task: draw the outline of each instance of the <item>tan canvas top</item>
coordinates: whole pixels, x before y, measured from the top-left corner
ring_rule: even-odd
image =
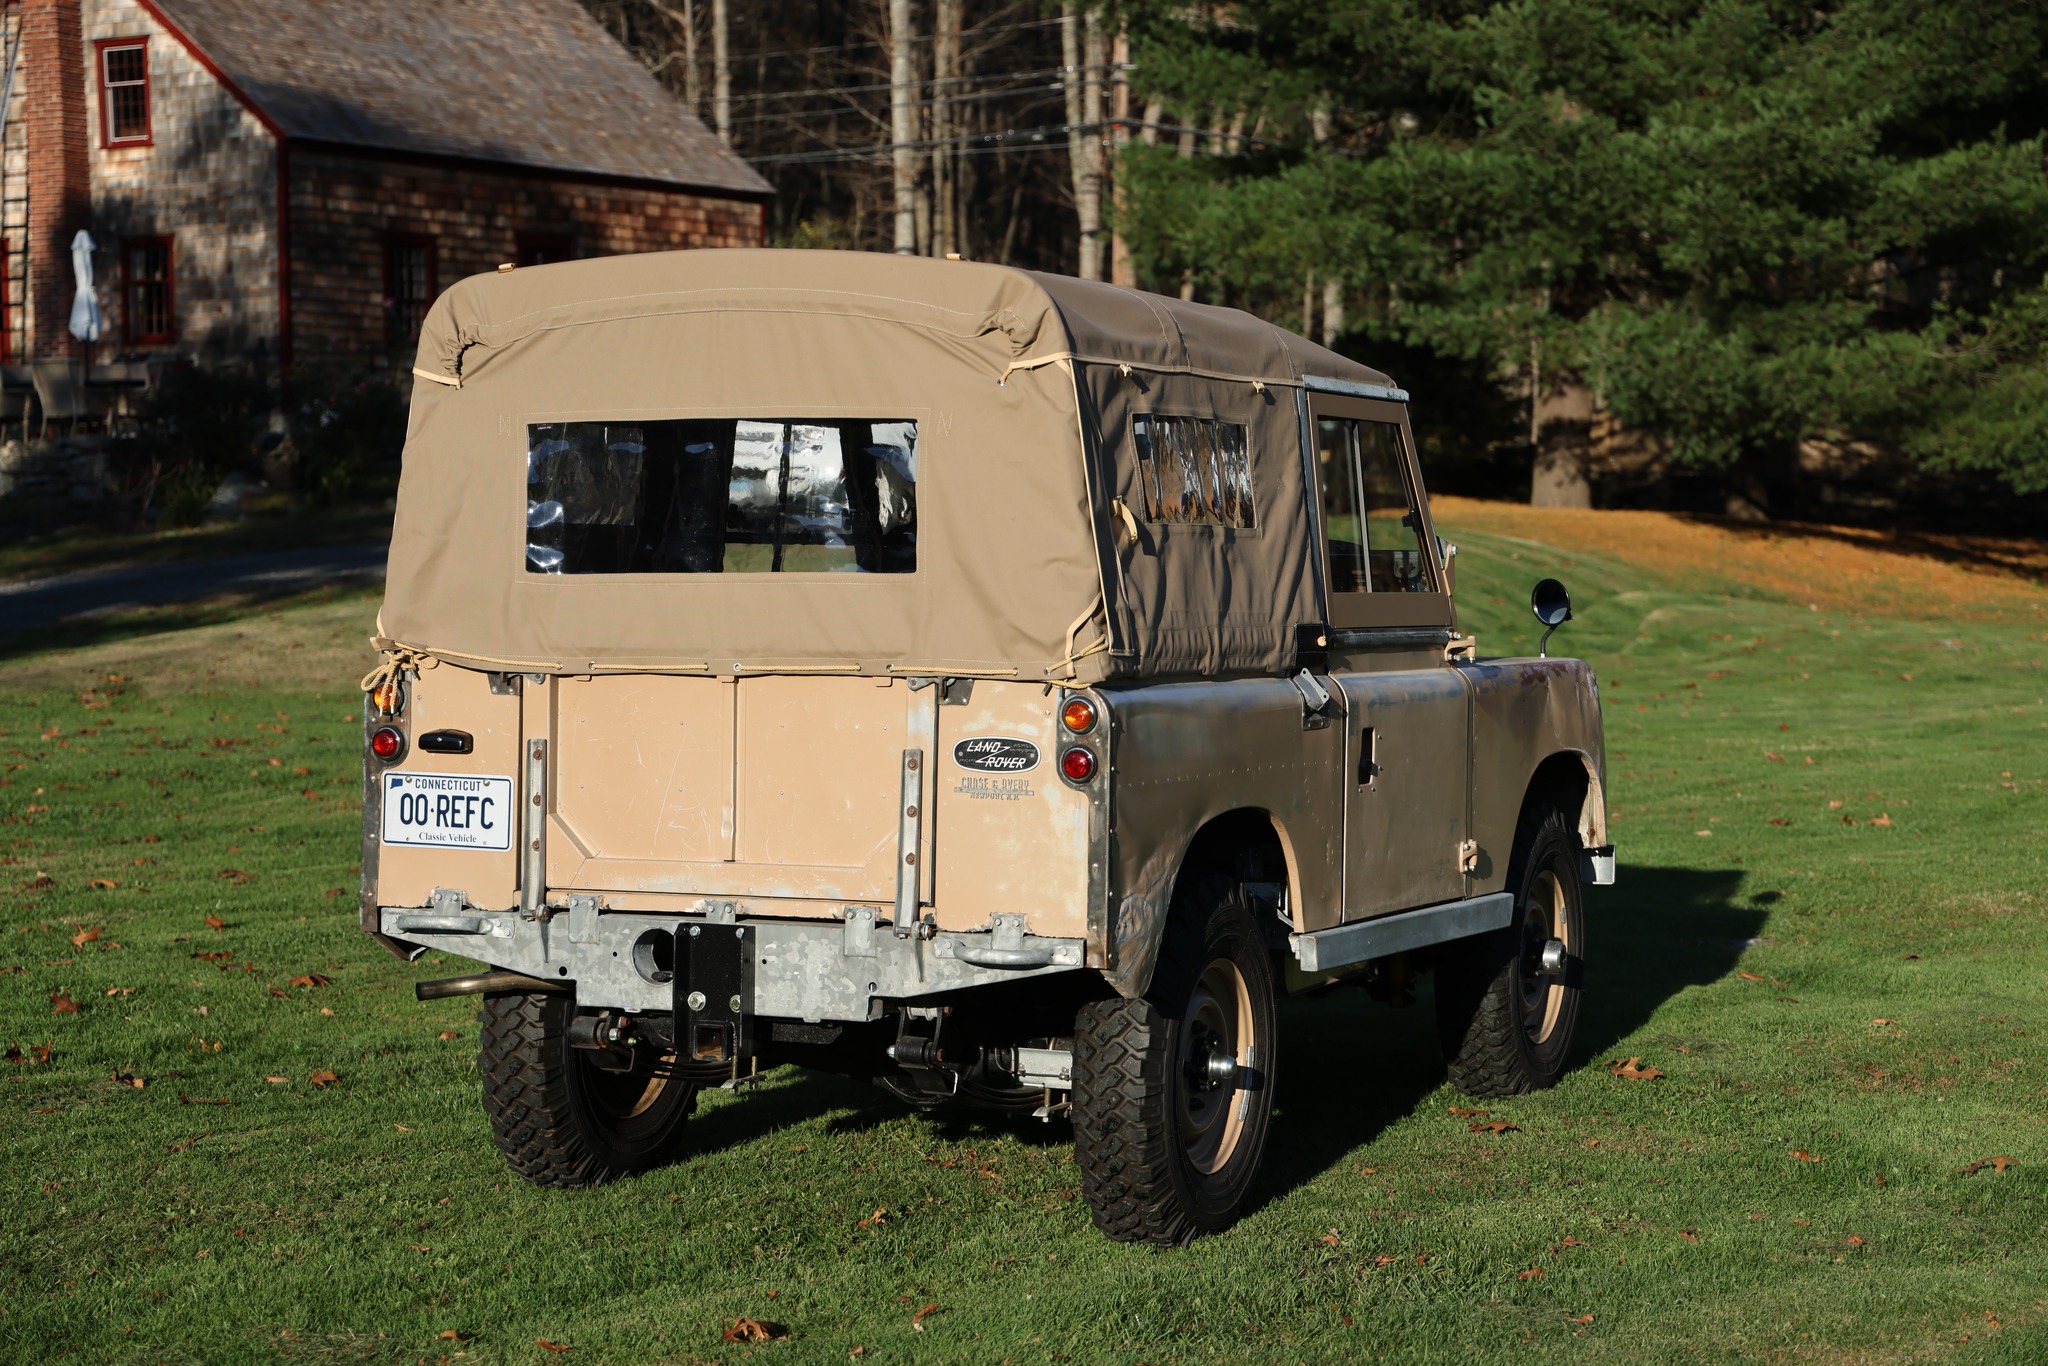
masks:
[[[1316,620],[1296,394],[1307,375],[1385,386],[1387,377],[1245,314],[1096,283],[975,263],[838,252],[720,250],[603,258],[474,277],[452,287],[433,307],[422,334],[381,628],[384,639],[445,656],[552,672],[804,670],[1095,678],[1284,669],[1297,623]],[[914,574],[536,574],[525,565],[527,425],[539,422],[766,417],[913,420],[920,425]],[[1148,524],[1133,448],[1132,416],[1166,414],[1241,423],[1249,433],[1255,528]]]

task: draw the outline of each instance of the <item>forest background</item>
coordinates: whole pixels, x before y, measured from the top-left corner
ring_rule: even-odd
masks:
[[[1245,0],[1241,3],[1048,4],[1033,0],[582,0],[595,15],[777,187],[771,234],[778,245],[950,254],[1100,278],[1250,311],[1392,373],[1416,395],[1417,436],[1436,488],[1557,505],[1656,506],[1730,514],[2029,531],[2048,523],[2048,8],[2022,0]]]

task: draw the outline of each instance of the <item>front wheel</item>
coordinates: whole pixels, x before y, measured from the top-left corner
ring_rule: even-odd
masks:
[[[566,1187],[593,1186],[649,1169],[667,1160],[694,1105],[695,1087],[676,1074],[672,1054],[653,1058],[629,1071],[609,1071],[592,1064],[587,1051],[570,1046],[567,1035],[575,1004],[567,992],[485,995],[478,1065],[494,1141],[515,1171],[535,1184]]]
[[[1240,884],[1215,876],[1195,876],[1177,892],[1152,989],[1144,999],[1097,1002],[1082,1008],[1076,1024],[1073,1110],[1076,1158],[1096,1225],[1118,1241],[1183,1245],[1198,1235],[1226,1228],[1242,1214],[1262,1158],[1271,1119],[1277,1054],[1277,982],[1259,918]]]
[[[1436,999],[1440,1040],[1451,1083],[1467,1095],[1494,1099],[1550,1087],[1563,1071],[1580,1005],[1585,928],[1579,840],[1571,815],[1554,801],[1533,800],[1521,817],[1508,870],[1507,889],[1516,899],[1508,928],[1443,946],[1437,972]]]

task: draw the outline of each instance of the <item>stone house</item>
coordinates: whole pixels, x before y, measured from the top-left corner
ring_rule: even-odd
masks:
[[[5,71],[0,108],[0,356],[9,411],[19,415],[29,382],[58,365],[100,401],[174,360],[252,363],[279,374],[304,365],[407,365],[425,309],[444,286],[469,273],[563,258],[678,248],[761,244],[770,185],[714,137],[574,0],[0,0]],[[67,330],[75,294],[71,244],[80,228],[90,232],[103,332],[88,346]]]

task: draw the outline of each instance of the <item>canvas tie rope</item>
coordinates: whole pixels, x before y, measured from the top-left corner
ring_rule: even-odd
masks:
[[[403,645],[384,646],[382,660],[362,678],[360,685],[362,692],[373,695],[388,685],[395,685],[406,671],[418,672],[435,666],[437,661],[425,653]]]

